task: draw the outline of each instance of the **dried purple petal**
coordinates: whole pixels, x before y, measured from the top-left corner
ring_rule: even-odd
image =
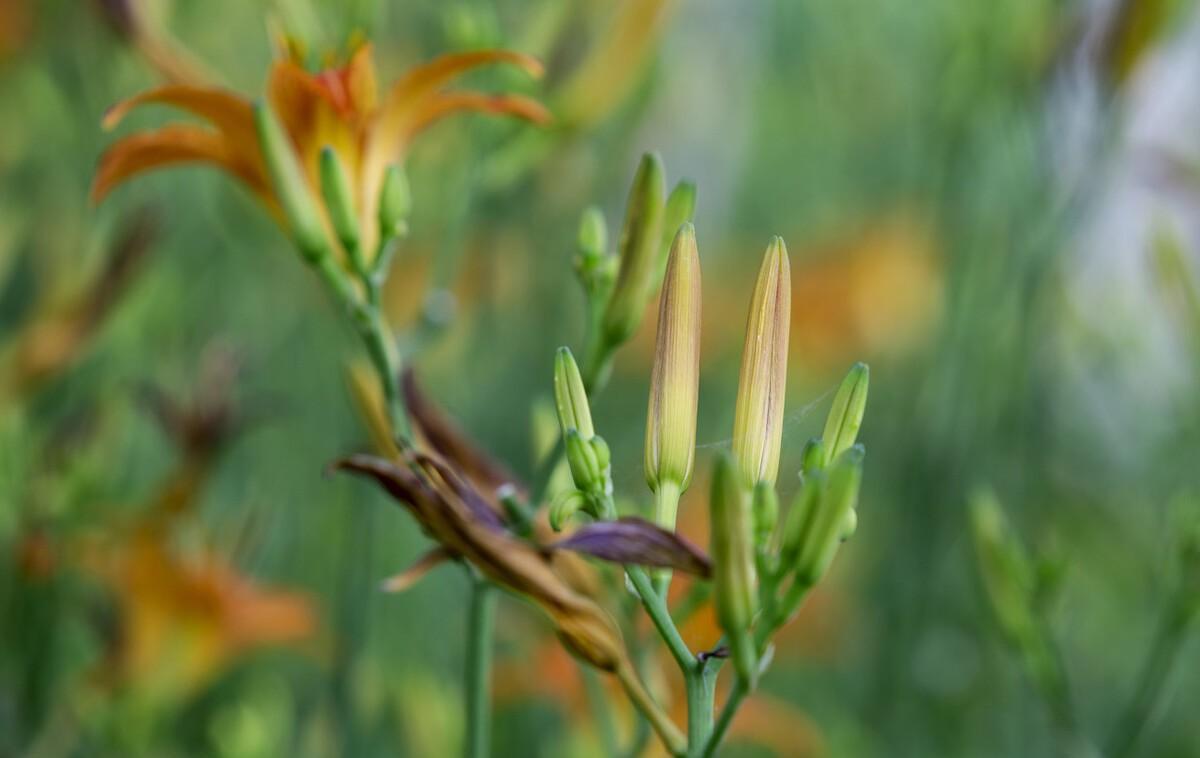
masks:
[[[582,527],[566,538],[555,543],[550,547],[576,551],[607,561],[673,569],[707,578],[711,575],[711,561],[702,550],[675,532],[668,531],[646,520],[635,517],[626,517],[614,521],[598,522]]]

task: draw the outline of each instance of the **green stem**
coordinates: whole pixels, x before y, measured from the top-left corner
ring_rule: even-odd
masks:
[[[716,667],[710,667],[704,663],[698,662],[693,671],[685,674],[685,681],[688,710],[688,734],[689,754],[694,754],[707,744],[713,729],[714,702],[715,698]]]
[[[627,565],[626,572],[653,624],[674,658],[679,667],[686,675],[695,670],[697,661],[677,630],[671,617],[669,610],[663,597],[655,591],[647,574],[642,567]]]
[[[1181,604],[1178,599],[1170,603],[1160,622],[1155,638],[1141,671],[1136,689],[1109,743],[1108,755],[1113,758],[1134,755],[1139,742],[1165,698],[1166,686],[1175,662],[1186,641],[1192,615],[1181,609]]]
[[[680,485],[670,480],[664,480],[659,483],[656,491],[655,522],[665,529],[674,531],[681,491]],[[654,572],[654,587],[656,592],[665,599],[672,579],[672,572],[668,569],[661,569]]]
[[[496,598],[493,585],[482,579],[473,577],[471,588],[471,601],[468,625],[466,672],[467,714],[467,728],[464,755],[468,758],[485,758],[489,755],[490,737],[490,690],[492,643]]]
[[[700,755],[704,758],[714,755],[725,736],[739,707],[749,691],[747,683],[739,677],[735,681],[706,744]]]
[[[607,695],[595,670],[586,665],[580,665],[586,696],[598,731],[605,755],[612,757],[618,756],[616,729]]]

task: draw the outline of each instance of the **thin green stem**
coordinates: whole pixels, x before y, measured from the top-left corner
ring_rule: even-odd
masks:
[[[698,661],[692,673],[685,673],[685,681],[688,711],[688,734],[689,754],[694,754],[707,744],[713,729],[714,704],[715,698],[716,667],[711,668],[704,663]]]
[[[725,736],[739,707],[749,691],[747,681],[737,677],[722,708],[719,716],[704,748],[700,755],[704,758],[714,755]]]
[[[664,599],[654,589],[648,576],[643,568],[629,564],[625,569],[634,588],[642,600],[642,604],[656,629],[671,653],[679,667],[686,675],[695,670],[696,660],[676,628]]]
[[[594,669],[589,666],[581,664],[580,668],[586,695],[605,755],[614,757],[618,755],[617,735],[609,700],[599,677]]]
[[[496,598],[493,585],[485,580],[473,577],[471,588],[471,601],[468,622],[466,673],[467,714],[467,727],[464,754],[468,758],[487,758],[490,746],[490,707],[492,644]]]
[[[654,520],[665,529],[674,530],[679,501],[681,496],[681,486],[670,479],[659,482],[655,495],[656,497]],[[662,597],[666,599],[672,576],[670,569],[661,569],[654,572],[653,578],[655,591]]]
[[[1164,700],[1168,682],[1176,660],[1184,645],[1193,615],[1182,609],[1181,601],[1177,597],[1169,604],[1160,621],[1154,640],[1143,666],[1133,695],[1110,740],[1107,754],[1113,758],[1134,755],[1139,744]]]

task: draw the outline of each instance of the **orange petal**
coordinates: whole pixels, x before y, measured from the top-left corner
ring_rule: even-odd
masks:
[[[410,69],[390,90],[384,109],[388,109],[397,104],[430,94],[470,70],[494,63],[507,63],[523,69],[532,76],[540,78],[544,72],[542,64],[535,58],[526,54],[507,50],[484,50],[442,56],[422,65]]]
[[[352,98],[339,75],[333,72],[314,76],[295,63],[288,61],[279,61],[273,66],[268,83],[268,96],[272,106],[295,146],[310,179],[316,182],[320,150],[327,145],[336,150],[352,176],[357,176],[359,135],[367,114],[354,111]]]
[[[453,553],[442,547],[437,547],[425,553],[415,562],[400,573],[388,578],[382,585],[383,591],[390,593],[400,593],[412,587],[433,569],[442,563],[453,558]]]
[[[91,189],[91,200],[98,203],[117,185],[135,175],[160,167],[191,163],[206,163],[221,168],[240,179],[271,204],[271,196],[268,181],[259,166],[250,164],[238,157],[225,136],[196,126],[172,125],[155,131],[138,133],[125,137],[108,148],[101,158]]]
[[[112,129],[133,109],[145,104],[157,104],[170,105],[207,120],[238,146],[257,150],[257,140],[250,103],[238,95],[218,88],[210,88],[173,84],[148,90],[118,103],[107,110],[101,123],[105,129]]]
[[[434,96],[412,111],[403,132],[406,139],[414,136],[440,119],[459,111],[471,111],[495,114],[513,115],[543,126],[553,120],[550,112],[540,103],[528,97],[517,95],[494,95],[470,91],[463,91]]]

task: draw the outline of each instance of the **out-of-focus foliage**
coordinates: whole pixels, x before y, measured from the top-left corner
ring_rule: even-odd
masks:
[[[1060,649],[1077,729],[1102,747],[1121,726],[1173,604],[1200,591],[1179,507],[1200,493],[1200,337],[1196,162],[1200,153],[1200,21],[1191,2],[803,0],[442,1],[0,0],[0,755],[454,755],[460,748],[462,646],[468,585],[461,571],[441,566],[400,596],[379,592],[379,584],[430,547],[413,523],[359,481],[323,475],[327,463],[370,444],[343,376],[348,332],[251,193],[207,169],[170,170],[118,189],[99,209],[87,201],[97,159],[113,138],[99,128],[107,106],[195,66],[242,92],[259,93],[280,39],[315,68],[369,37],[383,81],[442,52],[502,46],[540,57],[547,69],[537,93],[557,117],[543,132],[476,117],[419,137],[408,152],[413,211],[386,298],[392,322],[422,354],[418,370],[441,404],[520,475],[532,474],[551,397],[555,347],[580,343],[586,317],[572,268],[581,211],[594,203],[616,220],[639,155],[651,149],[699,186],[695,224],[705,278],[696,477],[679,506],[679,529],[702,545],[712,453],[728,447],[746,309],[763,245],[782,234],[792,257],[790,375],[779,487],[790,502],[804,440],[817,435],[844,369],[859,357],[872,363],[872,409],[860,433],[869,448],[857,533],[796,621],[776,640],[775,663],[733,726],[728,755],[1052,755],[1060,727],[1040,707],[996,624],[972,554],[968,501],[981,485],[994,490],[1021,542],[1059,567],[1053,597],[1037,608]],[[595,685],[560,649],[543,617],[505,600],[498,618],[495,755],[600,755],[586,692]],[[592,412],[604,429],[619,490],[639,493],[655,319],[645,317]],[[1200,756],[1193,715],[1200,702],[1200,645],[1183,637],[1166,673],[1169,697],[1148,712],[1142,755]],[[707,603],[682,628],[697,650],[720,634]],[[487,70],[480,85],[530,87],[521,77]],[[147,107],[118,134],[164,123]],[[210,367],[236,354],[236,381]],[[650,680],[669,697],[670,671]]]

